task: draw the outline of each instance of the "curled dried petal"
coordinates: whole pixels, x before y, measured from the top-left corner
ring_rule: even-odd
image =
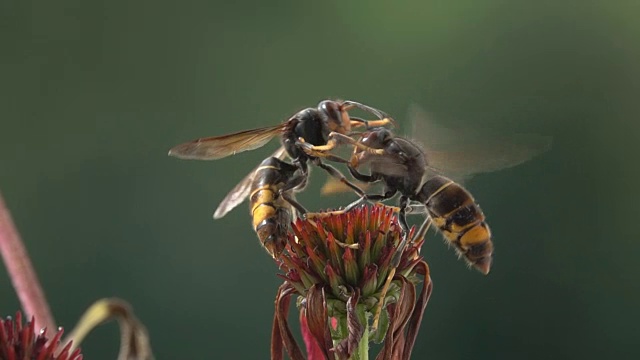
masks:
[[[289,356],[293,360],[304,360],[304,357],[289,327],[287,318],[290,304],[290,298],[294,291],[294,289],[289,284],[285,283],[280,286],[276,299],[275,305],[276,309],[275,314],[272,334],[276,332],[275,328],[279,329],[277,336],[272,336],[272,347],[271,351],[272,355],[272,359],[282,359],[282,350],[278,343],[284,345],[284,348]],[[277,352],[279,348],[280,353]]]
[[[418,273],[424,276],[423,287],[410,319],[407,329],[406,341],[404,345],[404,353],[407,359],[409,359],[416,340],[420,325],[429,299],[432,291],[433,286],[429,272],[429,268],[426,262],[422,261],[416,267]]]
[[[325,357],[329,358],[329,350],[332,346],[331,335],[329,330],[328,321],[329,317],[327,311],[326,297],[323,289],[319,285],[315,285],[309,289],[306,298],[306,305],[301,311],[303,312],[309,326],[309,329],[322,351]]]
[[[335,352],[339,359],[349,359],[353,355],[361,340],[364,332],[364,326],[356,312],[356,308],[360,295],[358,290],[356,289],[351,297],[347,301],[347,324],[348,334],[347,338],[338,343],[335,348]]]

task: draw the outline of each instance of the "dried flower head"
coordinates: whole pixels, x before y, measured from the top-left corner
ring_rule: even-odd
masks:
[[[0,319],[0,360],[7,360],[35,359],[40,360],[81,360],[82,356],[79,348],[71,352],[71,342],[67,343],[63,348],[59,349],[61,336],[62,338],[63,329],[58,330],[52,339],[48,340],[46,336],[46,329],[44,329],[37,334],[35,333],[34,318],[23,326],[21,313],[17,311],[15,321],[9,317],[5,319]]]
[[[405,359],[409,358],[432,287],[427,264],[420,255],[420,248],[424,239],[415,239],[402,250],[397,268],[392,267],[392,259],[397,252],[403,235],[393,208],[380,205],[358,207],[346,213],[320,213],[308,220],[298,219],[292,226],[286,250],[278,259],[285,282],[280,288],[276,302],[272,346],[272,358],[281,359],[283,346],[292,359],[304,358],[288,328],[287,317],[291,295],[297,295],[303,332],[308,331],[312,339],[305,338],[310,360],[314,351],[322,353],[320,358],[335,358],[342,359],[361,358],[368,349],[368,341],[385,342],[380,354],[381,358]],[[381,300],[383,310],[380,315],[380,326],[370,334],[369,322]],[[389,274],[393,274],[393,280],[386,293],[382,289]],[[424,285],[418,297],[416,287],[422,280]],[[408,236],[413,236],[414,230]]]

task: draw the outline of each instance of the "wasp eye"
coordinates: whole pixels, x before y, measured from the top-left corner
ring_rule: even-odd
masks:
[[[319,110],[324,114],[331,123],[335,124],[334,126],[342,126],[342,118],[340,106],[337,102],[329,100],[321,101],[318,106]]]
[[[339,105],[334,101],[329,100],[325,100],[321,102],[320,103],[318,107],[322,110],[320,111],[322,111],[328,114],[334,113],[338,112],[339,114],[340,110]]]
[[[377,140],[381,142],[385,142],[391,138],[392,137],[391,133],[388,129],[384,128],[380,128],[376,131],[377,139]]]

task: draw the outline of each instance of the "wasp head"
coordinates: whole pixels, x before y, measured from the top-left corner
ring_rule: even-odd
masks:
[[[362,133],[358,142],[370,149],[383,149],[392,138],[393,136],[391,132],[385,128],[375,128]],[[371,158],[371,153],[365,149],[355,146],[349,162],[349,165],[354,168],[358,168],[363,163]]]
[[[330,100],[324,100],[318,104],[318,109],[323,116],[330,130],[336,132],[343,134],[348,134],[351,130],[351,120],[347,112],[341,103],[336,101]]]
[[[387,143],[392,137],[392,132],[385,128],[376,128],[369,131],[364,132],[360,141],[362,144],[370,148],[377,149],[384,148]]]

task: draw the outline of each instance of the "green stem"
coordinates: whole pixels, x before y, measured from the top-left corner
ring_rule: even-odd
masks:
[[[356,350],[352,358],[350,359],[355,360],[367,360],[370,358],[368,357],[369,351],[369,330],[367,325],[365,325],[365,327],[364,332],[357,349]]]

